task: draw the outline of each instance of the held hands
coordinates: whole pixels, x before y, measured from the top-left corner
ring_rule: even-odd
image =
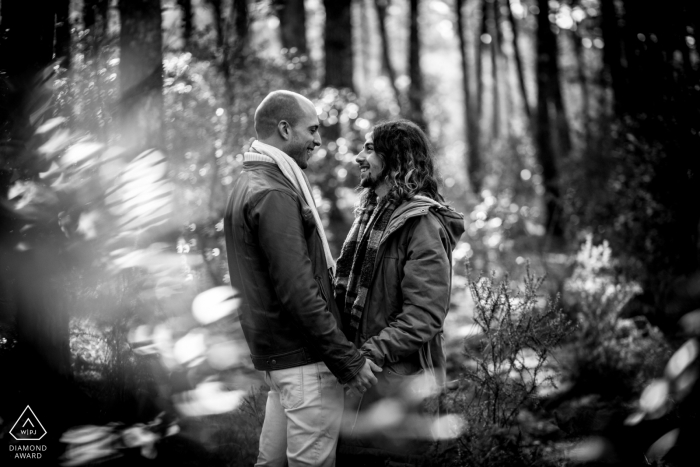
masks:
[[[377,379],[374,375],[375,372],[382,372],[382,368],[378,366],[369,359],[366,359],[364,366],[356,376],[347,383],[346,394],[362,396],[365,392],[367,390],[377,383]]]

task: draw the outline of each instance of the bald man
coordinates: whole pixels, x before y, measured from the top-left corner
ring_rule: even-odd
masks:
[[[378,381],[372,372],[382,370],[363,357],[355,346],[347,340],[340,327],[339,313],[333,297],[332,276],[335,266],[304,170],[313,152],[321,143],[315,106],[303,96],[289,91],[274,91],[265,98],[255,112],[255,128],[258,138],[245,155],[243,169],[235,184],[227,206],[224,224],[231,284],[241,295],[240,319],[255,368],[262,371],[270,388],[256,466],[333,466],[343,408],[344,384],[353,392],[363,393]]]

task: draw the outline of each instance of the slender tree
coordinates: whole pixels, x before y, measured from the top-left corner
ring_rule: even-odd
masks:
[[[539,163],[542,167],[542,174],[545,192],[546,220],[547,231],[554,237],[561,237],[563,233],[561,214],[561,200],[558,176],[558,172],[553,144],[551,116],[552,98],[552,87],[557,84],[552,81],[556,78],[551,73],[553,68],[551,64],[557,58],[552,53],[551,41],[553,36],[549,19],[549,7],[548,0],[538,0],[539,11],[537,15],[537,68],[536,72],[537,84],[537,120],[536,131],[537,153]]]
[[[496,0],[492,0],[492,7],[490,12],[489,31],[491,38],[490,50],[492,79],[492,100],[493,108],[491,136],[495,139],[500,136],[500,121],[501,117],[500,106],[500,88],[499,61],[502,56],[500,30],[500,6]]]
[[[87,46],[87,53],[91,58],[95,57],[100,49],[100,46],[106,33],[107,22],[108,0],[85,0],[83,3],[83,9],[82,13],[84,28],[88,31]]]
[[[273,6],[280,21],[280,29],[282,46],[290,51],[294,49],[296,55],[307,55],[306,24],[306,12],[303,0],[273,0]]]
[[[193,9],[192,0],[176,0],[181,10],[182,20],[182,33],[184,42],[186,47],[190,45],[192,39],[193,27]]]
[[[480,26],[475,43],[475,56],[476,78],[476,99],[477,115],[480,120],[483,109],[484,83],[483,75],[483,57],[485,46],[484,38],[485,38],[488,31],[488,25],[487,21],[488,17],[488,5],[487,0],[481,0],[480,17]]]
[[[522,60],[518,44],[519,40],[519,27],[515,18],[510,1],[506,0],[508,15],[508,19],[511,27],[513,43],[513,53],[516,65],[518,80],[524,111],[531,124],[532,122],[532,113],[528,97],[523,68]]]
[[[161,16],[160,0],[121,0],[119,4],[121,21],[120,45],[121,55],[119,68],[120,74],[120,109],[122,142],[138,151],[153,147],[161,147],[163,142],[162,130],[163,98],[162,94],[163,82]]]
[[[471,89],[471,84],[469,64],[467,53],[468,43],[465,34],[465,23],[463,10],[466,0],[457,0],[455,3],[457,28],[458,33],[462,70],[462,85],[465,102],[464,111],[464,118],[467,147],[465,153],[465,162],[467,169],[467,174],[471,188],[474,193],[479,193],[481,189],[482,179],[482,165],[479,144],[479,127],[474,106],[474,101]]]
[[[324,85],[333,87],[354,89],[353,80],[352,28],[351,17],[351,10],[352,0],[323,0],[326,12],[325,35],[325,40],[324,44],[325,52],[324,66],[325,72]]]
[[[389,80],[397,102],[400,108],[402,107],[402,101],[401,94],[396,83],[396,73],[391,60],[387,33],[386,28],[386,21],[387,7],[389,4],[389,0],[375,0],[375,4],[377,12],[380,35],[382,54],[382,64],[384,72],[387,74]]]
[[[408,92],[408,117],[422,128],[426,128],[423,112],[423,105],[424,91],[422,71],[420,65],[420,55],[421,45],[419,23],[418,18],[419,4],[419,0],[410,0],[410,21],[409,59],[408,62],[410,85]]]
[[[579,32],[579,28],[575,28],[570,31],[570,36],[576,59],[576,70],[579,84],[581,91],[581,112],[583,115],[584,141],[591,141],[591,135],[590,94],[586,70],[585,57],[582,43],[582,39]]]

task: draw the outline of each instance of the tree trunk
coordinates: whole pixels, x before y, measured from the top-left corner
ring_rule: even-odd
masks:
[[[615,0],[601,0],[601,27],[604,44],[603,53],[603,71],[602,76],[604,85],[612,87],[613,92],[614,108],[618,111],[622,111],[626,106],[626,102],[627,98],[626,94],[627,86],[622,61],[620,30],[618,23],[618,17],[615,5]]]
[[[307,50],[306,27],[306,12],[304,4],[304,0],[274,0],[273,5],[280,22],[281,42],[283,47],[289,50],[292,55],[305,55],[309,52]]]
[[[523,68],[522,60],[518,45],[519,31],[519,27],[513,13],[510,1],[506,1],[508,8],[508,15],[513,37],[513,52],[515,60],[518,79],[524,111],[530,124],[532,124],[532,113],[528,97]]]
[[[455,5],[456,9],[457,29],[459,39],[462,70],[462,84],[465,103],[465,111],[464,116],[465,120],[465,130],[467,142],[465,154],[465,163],[467,170],[467,174],[471,189],[476,194],[480,193],[482,182],[482,165],[479,148],[479,128],[475,114],[474,101],[471,90],[471,84],[467,51],[468,45],[465,35],[465,27],[464,23],[463,6],[466,0],[456,0]]]
[[[159,0],[121,0],[119,4],[121,23],[120,45],[121,53],[119,69],[120,73],[121,117],[121,137],[124,144],[136,151],[141,151],[148,148],[161,147],[163,142],[162,129],[163,101],[162,91],[163,85],[161,10]]]
[[[500,135],[500,96],[499,73],[499,68],[498,63],[500,54],[499,9],[499,5],[497,1],[493,0],[491,12],[491,21],[489,22],[491,26],[489,33],[492,39],[490,48],[491,54],[492,88],[493,108],[491,137],[496,140]]]
[[[554,106],[554,116],[556,129],[555,138],[556,143],[555,148],[555,152],[560,152],[562,156],[567,156],[571,149],[571,141],[570,130],[566,113],[562,92],[558,59],[558,51],[557,36],[553,31],[551,25],[543,31],[543,38],[544,42],[543,46],[546,50],[546,54],[548,58],[547,63],[549,69],[550,83],[548,90],[551,102]],[[548,5],[547,1],[539,0],[541,9],[542,5]]]
[[[420,35],[418,20],[419,0],[410,0],[410,29],[409,52],[409,71],[410,85],[408,93],[408,118],[425,130],[426,126],[424,119],[422,105],[423,104],[424,92],[422,71],[420,65],[420,50],[421,46]]]
[[[351,19],[351,0],[323,0],[326,12],[325,35],[325,55],[324,64],[325,71],[324,86],[354,89],[353,80],[352,28]]]
[[[554,237],[561,237],[563,233],[561,214],[561,203],[557,168],[552,140],[550,109],[553,105],[552,100],[555,75],[551,74],[553,68],[551,62],[557,58],[552,55],[551,43],[553,35],[549,19],[549,9],[548,0],[538,0],[539,12],[537,16],[537,68],[536,72],[538,93],[537,100],[537,124],[536,135],[538,160],[543,170],[542,175],[545,192],[546,222],[547,232]]]
[[[377,12],[380,35],[382,54],[382,63],[384,71],[387,73],[397,103],[402,110],[402,101],[401,94],[396,84],[396,73],[391,61],[388,40],[388,36],[386,30],[386,9],[388,5],[388,0],[375,0],[375,4]]]
[[[477,116],[480,121],[483,109],[484,82],[483,75],[483,54],[485,45],[482,39],[488,31],[488,25],[487,21],[488,17],[488,9],[487,0],[481,0],[480,23],[480,27],[475,44],[475,52],[477,91],[476,102]]]
[[[69,15],[70,4],[70,0],[61,0],[57,3],[56,20],[55,43],[55,56],[61,60],[61,66],[65,68],[70,68],[71,27]]]
[[[84,0],[83,7],[83,21],[85,29],[89,30],[87,42],[87,55],[92,58],[96,56],[106,32],[107,24],[108,0]]]
[[[181,9],[182,19],[182,33],[186,48],[190,45],[192,37],[193,27],[193,11],[192,0],[176,0]]]
[[[581,102],[582,100],[581,112],[583,115],[584,141],[588,142],[591,141],[591,126],[590,103],[590,94],[585,69],[585,57],[580,35],[577,29],[571,31],[571,38],[576,59],[576,67],[579,84],[581,91]]]
[[[0,392],[4,417],[15,420],[28,404],[45,423],[51,426],[42,442],[51,445],[57,442],[70,417],[66,395],[70,378],[70,359],[68,319],[64,298],[53,279],[61,270],[57,260],[58,254],[50,234],[33,243],[28,251],[18,251],[17,245],[28,237],[39,237],[32,232],[52,230],[39,221],[29,230],[24,230],[28,223],[14,216],[13,212],[2,206],[0,210],[0,284],[1,318],[13,318],[17,341],[13,349],[3,349],[0,356],[4,379]],[[46,170],[38,159],[26,146],[49,107],[50,95],[46,89],[40,90],[49,77],[54,54],[55,22],[58,11],[56,2],[45,0],[30,1],[5,1],[1,3],[0,69],[3,73],[3,92],[0,96],[0,143],[3,147],[0,157],[0,201],[6,202],[14,168],[24,179],[37,178],[39,172]],[[58,464],[57,455],[47,452],[43,460]]]

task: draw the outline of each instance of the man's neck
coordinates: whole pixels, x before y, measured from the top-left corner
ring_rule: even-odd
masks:
[[[272,138],[269,138],[265,139],[259,139],[258,142],[263,143],[273,147],[287,154],[287,153],[284,148],[283,145],[281,145],[279,140]]]

